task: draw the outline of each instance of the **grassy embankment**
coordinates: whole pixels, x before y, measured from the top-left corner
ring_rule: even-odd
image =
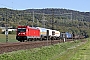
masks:
[[[65,42],[65,43],[60,43],[55,45],[47,46],[46,47],[42,47],[42,48],[35,48],[35,49],[31,49],[31,50],[20,50],[20,51],[15,51],[10,53],[5,53],[0,55],[0,58],[1,60],[56,60],[57,59],[60,60],[60,59],[57,58],[62,58],[61,60],[65,60],[63,58],[66,58],[66,60],[68,60],[67,57],[63,57],[65,53],[67,55],[73,54],[72,51],[69,51],[70,49],[73,49],[75,47],[81,44],[81,41],[80,40],[79,41],[74,41],[74,42]],[[71,52],[70,54],[68,54],[68,52]],[[69,56],[70,57],[70,56]],[[63,57],[63,58],[62,57]]]
[[[56,60],[90,60],[90,38],[89,38],[86,43],[82,45],[75,48],[72,48],[66,51],[67,52],[63,54]]]
[[[75,52],[70,59],[71,60],[90,60],[90,39],[88,39],[88,41],[85,45],[81,45],[83,46],[77,48],[76,50],[76,54]]]

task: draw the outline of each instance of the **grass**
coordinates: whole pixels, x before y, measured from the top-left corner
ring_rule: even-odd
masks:
[[[0,60],[56,60],[58,58],[60,58],[60,56],[64,58],[66,58],[68,57],[63,57],[64,55],[63,54],[69,55],[68,54],[71,53],[69,54],[74,54],[69,52],[72,52],[70,51],[67,50],[70,48],[71,50],[71,48],[76,46],[80,44],[82,42],[78,41],[73,41],[75,42],[67,42],[54,45],[44,47],[40,48],[37,48],[29,50],[24,50],[16,51],[9,53],[5,53],[0,55]],[[68,51],[68,53],[66,52]],[[65,59],[67,60],[69,59]],[[69,56],[69,57],[70,57],[71,56]],[[58,60],[59,60],[60,59],[58,59]],[[62,60],[63,60],[63,59],[62,58]]]
[[[89,51],[90,47],[90,39],[86,39],[89,40],[84,44],[81,45],[81,43],[79,47],[78,44],[75,48],[69,49],[56,60],[90,60],[90,56],[89,58],[90,54],[90,49]]]
[[[85,44],[77,48],[77,52],[75,53],[74,54],[70,59],[71,60],[90,60],[90,39],[87,40],[89,41]]]
[[[16,37],[16,35],[10,34],[8,36],[8,42],[18,42],[15,37]],[[0,42],[6,42],[6,35],[4,34],[0,34]]]

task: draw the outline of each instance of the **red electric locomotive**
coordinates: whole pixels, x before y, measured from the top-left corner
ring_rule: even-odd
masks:
[[[18,26],[17,30],[17,34],[16,38],[17,40],[22,42],[23,41],[28,40],[26,41],[30,40],[40,38],[40,30],[37,28],[26,26]]]

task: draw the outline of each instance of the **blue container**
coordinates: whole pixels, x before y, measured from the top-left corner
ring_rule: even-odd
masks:
[[[71,34],[67,32],[66,33],[66,38],[72,38],[72,34]]]

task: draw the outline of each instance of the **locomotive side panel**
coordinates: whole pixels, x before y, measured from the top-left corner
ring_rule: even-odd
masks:
[[[28,31],[29,29],[28,34],[28,36],[36,37],[40,36],[40,31],[37,29],[29,28]]]

